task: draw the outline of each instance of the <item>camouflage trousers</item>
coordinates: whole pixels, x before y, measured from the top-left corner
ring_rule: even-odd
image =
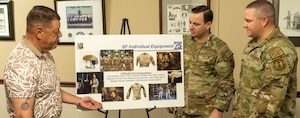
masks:
[[[175,111],[175,113],[174,118],[210,118],[210,116],[196,115],[189,115],[181,111],[177,111],[179,110]]]

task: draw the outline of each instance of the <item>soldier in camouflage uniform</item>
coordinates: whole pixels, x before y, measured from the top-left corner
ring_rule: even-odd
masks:
[[[122,62],[121,64],[122,59],[119,55],[119,53],[115,53],[115,56],[112,60],[112,70],[115,71],[122,71]]]
[[[132,71],[133,69],[133,59],[131,55],[127,52],[126,51],[125,56],[122,60],[122,65],[124,66],[122,66],[124,71]]]
[[[297,58],[297,53],[293,44],[280,30],[275,24],[274,18],[275,14],[273,5],[269,2],[265,0],[257,0],[248,5],[245,10],[245,22],[243,27],[247,30],[247,35],[252,38],[244,50],[241,68],[239,88],[237,89],[235,99],[233,102],[233,116],[236,118],[294,118],[295,116],[297,82],[296,78]]]
[[[209,7],[205,6],[200,6],[193,8],[189,16],[190,24],[189,26],[191,35],[183,38],[184,46],[184,70],[185,98],[185,106],[181,108],[177,108],[175,112],[175,118],[222,118],[222,111],[228,111],[231,100],[233,96],[234,88],[234,80],[233,76],[234,62],[233,54],[227,45],[227,44],[217,37],[210,32],[210,28],[212,24],[213,16],[213,12]],[[169,108],[169,112],[172,112],[173,109]]]
[[[109,53],[105,53],[101,61],[101,70],[104,71],[111,71],[111,67],[112,69],[111,64],[111,59],[108,54]]]

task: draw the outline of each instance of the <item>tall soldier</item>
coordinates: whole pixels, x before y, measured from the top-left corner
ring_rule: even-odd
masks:
[[[185,37],[183,41],[184,43],[184,70],[185,98],[185,106],[181,108],[177,108],[176,112],[172,107],[167,110],[170,112],[175,112],[175,118],[222,118],[222,111],[228,111],[231,100],[233,96],[234,88],[234,80],[233,76],[234,60],[232,51],[229,48],[226,43],[211,33],[210,30],[212,24],[213,16],[213,12],[209,7],[205,6],[197,6],[190,11],[189,18],[189,24],[190,36]]]
[[[295,111],[297,84],[296,76],[297,60],[297,53],[293,44],[280,30],[279,28],[275,26],[275,13],[273,5],[266,0],[258,0],[249,4],[244,11],[244,17],[245,21],[243,26],[247,31],[247,36],[252,38],[248,43],[244,50],[241,69],[239,87],[236,92],[236,99],[234,100],[233,111],[233,116],[236,118],[295,118]]]

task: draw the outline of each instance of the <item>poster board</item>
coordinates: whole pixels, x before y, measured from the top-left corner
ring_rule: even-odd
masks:
[[[89,96],[102,103],[103,105],[103,110],[130,109],[161,107],[177,107],[184,106],[184,92],[183,55],[183,50],[182,35],[82,35],[75,37],[75,52],[76,74],[76,87],[78,96]]]

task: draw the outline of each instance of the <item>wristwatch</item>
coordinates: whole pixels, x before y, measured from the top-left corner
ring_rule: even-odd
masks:
[[[224,112],[225,111],[218,108],[215,108],[220,112]]]

